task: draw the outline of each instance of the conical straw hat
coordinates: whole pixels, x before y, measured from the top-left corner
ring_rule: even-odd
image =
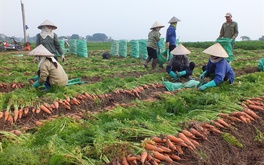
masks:
[[[163,28],[165,26],[160,23],[156,21],[152,26],[150,29],[157,28]]]
[[[28,55],[37,56],[42,56],[51,57],[55,55],[53,54],[49,51],[41,44],[35,48],[31,51],[30,51]]]
[[[217,43],[209,47],[203,51],[204,53],[218,57],[224,57],[222,58],[229,57],[227,53],[223,47],[222,47],[220,43]]]
[[[182,21],[181,20],[174,16],[173,16],[168,23],[174,23]]]
[[[38,29],[41,29],[43,25],[44,26],[51,26],[54,28],[52,29],[57,29],[57,26],[56,26],[51,22],[48,20],[46,20],[38,26]]]
[[[184,55],[192,53],[191,52],[181,44],[180,44],[170,52],[172,55]]]

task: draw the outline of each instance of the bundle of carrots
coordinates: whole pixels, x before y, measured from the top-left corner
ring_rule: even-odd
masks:
[[[197,140],[208,140],[207,137],[209,133],[222,134],[221,130],[227,129],[239,122],[247,124],[261,118],[253,111],[264,111],[264,96],[258,98],[254,98],[245,100],[245,102],[242,102],[243,111],[232,112],[231,114],[226,114],[220,113],[218,118],[210,123],[203,123],[199,124],[197,123],[193,124],[189,130],[185,129],[177,135],[164,135],[161,137],[156,136],[149,139],[143,140],[142,146],[145,150],[138,155],[130,155],[126,157],[123,157],[119,160],[114,160],[118,163],[123,165],[136,164],[147,164],[145,165],[153,164],[155,165],[161,162],[165,162],[170,163],[174,161],[180,161],[181,157],[184,153],[182,148],[188,149],[192,151],[196,149],[200,144]]]

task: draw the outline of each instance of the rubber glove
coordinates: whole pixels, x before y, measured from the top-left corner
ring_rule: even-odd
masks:
[[[213,80],[199,87],[198,90],[202,91],[206,89],[206,88],[215,87],[216,85],[215,81]]]
[[[200,78],[201,80],[205,78],[205,75],[208,73],[205,71],[199,76],[199,80]]]
[[[65,56],[63,54],[62,56],[62,62],[66,61],[65,60]]]
[[[38,80],[36,81],[35,82],[32,86],[33,87],[37,87],[41,85]]]
[[[177,76],[178,78],[182,76],[186,75],[186,71],[184,70],[185,71],[181,71],[177,73]]]
[[[178,78],[176,74],[174,73],[176,72],[170,71],[169,74],[171,77],[177,80],[178,80]]]

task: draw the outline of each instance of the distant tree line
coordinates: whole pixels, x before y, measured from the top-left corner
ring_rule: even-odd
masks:
[[[87,35],[86,37],[82,37],[77,34],[73,34],[70,36],[58,36],[59,39],[86,39],[87,42],[109,42],[114,40],[112,38],[107,36],[106,34],[102,33],[96,33],[92,35]],[[14,36],[10,37],[6,36],[5,35],[0,33],[0,42],[6,41],[8,42],[12,42],[11,38],[13,37],[15,38],[16,41],[20,42],[24,42],[24,38],[15,37]],[[31,43],[35,43],[36,41],[36,36],[32,37],[27,36],[27,41]]]

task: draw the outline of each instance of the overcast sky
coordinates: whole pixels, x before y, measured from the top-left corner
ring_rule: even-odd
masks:
[[[22,0],[24,6],[26,23],[28,26],[27,35],[32,37],[39,33],[37,26],[47,19],[54,23],[59,28],[54,31],[60,36],[70,36],[73,34],[77,34],[83,37],[97,33],[103,33],[116,40],[123,39],[129,40],[136,39],[146,39],[151,26],[156,20],[165,25],[165,28],[161,29],[161,37],[165,38],[167,26],[169,26],[168,22],[174,15],[182,21],[178,23],[176,33],[181,42],[211,41],[215,41],[219,34],[220,28],[225,19],[225,14],[230,11],[233,16],[233,20],[238,23],[239,34],[236,40],[241,41],[240,36],[247,36],[254,40],[258,40],[264,33],[264,0],[172,0],[82,0]],[[8,36],[23,37],[23,26],[21,6],[21,0],[0,0],[0,32]]]

